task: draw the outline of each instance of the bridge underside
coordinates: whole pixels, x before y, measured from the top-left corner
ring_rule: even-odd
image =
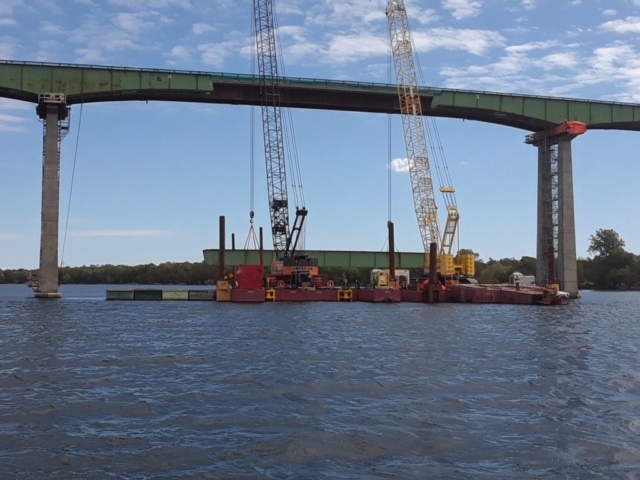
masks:
[[[34,103],[38,103],[38,95],[44,93],[64,93],[68,105],[112,101],[167,101],[216,104],[261,105],[260,79],[256,76],[233,74],[57,64],[42,64],[27,62],[0,61],[0,96]],[[487,92],[421,87],[423,113],[428,116],[473,120],[513,127],[529,131],[540,131],[567,121],[579,121],[588,125],[589,129],[616,129],[640,131],[640,105],[631,104]],[[391,114],[400,114],[396,85],[330,80],[282,77],[280,82],[281,102],[284,107]]]

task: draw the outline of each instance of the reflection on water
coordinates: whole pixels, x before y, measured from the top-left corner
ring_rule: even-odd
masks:
[[[560,307],[445,305],[285,304],[237,305],[189,302],[125,303],[104,301],[104,287],[65,287],[62,301],[35,301],[25,286],[0,286],[0,478],[418,478],[637,478],[640,461],[640,293],[585,293],[582,300]]]

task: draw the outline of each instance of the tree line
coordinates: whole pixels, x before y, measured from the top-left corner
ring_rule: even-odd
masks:
[[[150,264],[133,266],[119,265],[95,265],[75,267],[63,267],[59,269],[59,280],[61,284],[109,284],[128,285],[133,284],[212,285],[219,276],[219,268],[200,263],[185,263],[166,262],[158,265]],[[595,234],[590,236],[590,244],[588,251],[592,257],[578,259],[578,280],[581,289],[590,288],[610,290],[640,288],[640,256],[624,250],[625,243],[613,229],[599,229]],[[534,257],[524,256],[519,259],[509,258],[482,260],[480,255],[469,250],[461,250],[460,253],[474,253],[476,257],[476,277],[479,282],[487,284],[506,283],[511,273],[518,271],[525,275],[535,275],[536,261]],[[320,272],[338,284],[345,279],[353,284],[357,280],[363,287],[369,283],[371,268],[353,268],[325,267]],[[31,272],[25,269],[9,270],[0,270],[0,284],[27,283]],[[410,269],[411,278],[418,278],[422,273],[421,269]]]
[[[147,285],[156,284],[167,284],[202,285],[213,284],[218,277],[218,268],[207,265],[202,262],[196,263],[185,262],[181,263],[167,262],[158,265],[150,264],[133,266],[121,265],[94,265],[75,267],[63,267],[59,269],[59,283],[64,284],[114,284],[118,285],[135,284]],[[31,272],[22,268],[17,270],[0,270],[0,283],[27,283]]]
[[[579,284],[584,288],[592,288],[602,290],[635,289],[640,288],[640,256],[626,251],[624,241],[614,229],[600,229],[590,237],[590,245],[588,251],[594,257],[585,259],[578,259],[578,272]]]

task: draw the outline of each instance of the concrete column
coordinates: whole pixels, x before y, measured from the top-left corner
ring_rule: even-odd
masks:
[[[60,110],[59,105],[43,105],[45,124],[42,195],[41,234],[40,265],[39,276],[39,287],[35,294],[36,298],[60,298],[58,279],[58,266],[59,194],[60,188],[59,173],[60,167],[59,144],[59,130]]]
[[[572,297],[578,297],[577,259],[576,250],[575,225],[572,161],[571,138],[563,138],[558,141],[558,191],[559,195],[558,204],[559,213],[558,258],[558,264],[557,268],[561,289],[570,293]]]
[[[550,162],[551,149],[549,145],[544,142],[538,145],[538,182],[537,205],[537,248],[536,281],[537,285],[543,286],[547,283],[548,275],[548,247],[552,239],[553,232],[549,229],[551,215],[552,199],[551,168],[551,160]]]

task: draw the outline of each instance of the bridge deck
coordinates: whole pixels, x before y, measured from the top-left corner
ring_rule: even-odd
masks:
[[[115,101],[146,100],[257,105],[261,104],[260,77],[250,75],[189,71],[9,61],[0,61],[0,96],[35,103],[39,93],[65,93],[69,104]],[[424,115],[481,121],[509,126],[530,131],[539,131],[565,121],[578,121],[586,123],[589,129],[603,129],[640,130],[640,105],[610,102],[489,92],[422,87],[421,94]],[[398,114],[399,109],[396,85],[348,81],[284,77],[280,81],[283,106],[287,107]]]

